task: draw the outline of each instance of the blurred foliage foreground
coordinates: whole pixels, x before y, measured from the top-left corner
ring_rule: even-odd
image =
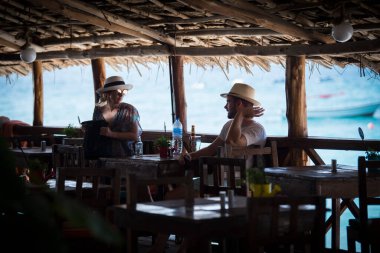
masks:
[[[16,174],[15,160],[4,139],[0,137],[0,242],[3,249],[7,248],[13,251],[37,252],[41,253],[48,252],[74,252],[69,243],[64,236],[62,226],[62,221],[66,221],[79,227],[90,229],[92,235],[95,240],[110,246],[113,249],[121,249],[123,242],[121,234],[101,216],[91,211],[75,200],[58,194],[44,185],[32,185],[27,183]]]

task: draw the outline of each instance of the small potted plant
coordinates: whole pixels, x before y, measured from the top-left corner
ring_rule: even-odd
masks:
[[[166,158],[168,157],[168,153],[170,145],[170,140],[165,136],[160,136],[159,138],[155,140],[154,145],[159,151],[159,153],[161,158]]]
[[[279,185],[274,185],[273,190],[272,188],[272,184],[268,182],[264,170],[260,168],[254,167],[256,168],[251,168],[247,170],[247,177],[249,184],[249,188],[251,192],[251,196],[256,197],[266,197],[273,196],[281,192],[281,189]]]
[[[258,197],[264,195],[264,193],[270,193],[271,187],[271,185],[266,178],[265,174],[263,170],[259,168],[251,168],[247,170],[247,176],[249,184],[249,188],[252,193],[252,196]]]
[[[76,128],[71,124],[67,124],[69,125],[63,129],[63,133],[67,136],[63,139],[63,144],[74,143],[76,143],[75,139],[76,140],[81,141],[81,133],[80,129]]]
[[[63,129],[63,133],[69,138],[73,138],[77,136],[77,131],[72,124],[68,124],[68,126]]]

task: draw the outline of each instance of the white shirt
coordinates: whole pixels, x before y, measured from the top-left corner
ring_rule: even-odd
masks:
[[[247,142],[247,146],[254,145],[256,145],[262,147],[265,145],[266,141],[266,133],[264,127],[259,123],[255,121],[250,121],[252,122],[248,125],[242,127],[241,132],[245,137]],[[228,131],[233,121],[232,119],[225,123],[225,124],[221,130],[219,137],[224,141],[226,141]],[[250,168],[253,164],[253,157],[247,159],[246,168]],[[223,149],[221,155],[223,158],[225,153]]]

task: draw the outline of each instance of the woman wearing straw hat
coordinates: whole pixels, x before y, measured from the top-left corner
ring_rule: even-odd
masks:
[[[100,96],[99,102],[96,104],[93,115],[93,120],[105,120],[109,126],[100,128],[100,135],[108,137],[110,139],[106,143],[107,156],[118,157],[133,156],[133,144],[138,138],[142,131],[139,121],[140,119],[138,111],[133,105],[122,102],[123,97],[133,86],[133,85],[125,83],[122,77],[118,76],[110,76],[105,81],[104,87],[98,89],[97,92]]]

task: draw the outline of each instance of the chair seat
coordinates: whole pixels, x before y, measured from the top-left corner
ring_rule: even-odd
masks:
[[[380,218],[368,218],[368,206],[380,206],[380,202],[378,196],[372,196],[368,187],[368,182],[374,178],[369,171],[374,168],[380,168],[380,160],[368,160],[363,156],[358,156],[358,187],[359,209],[359,218],[349,220],[349,226],[347,226],[347,238],[348,252],[352,253],[356,252],[356,242],[359,242],[361,247],[361,252],[365,253],[374,252],[380,252],[380,242],[379,238],[380,230]]]

